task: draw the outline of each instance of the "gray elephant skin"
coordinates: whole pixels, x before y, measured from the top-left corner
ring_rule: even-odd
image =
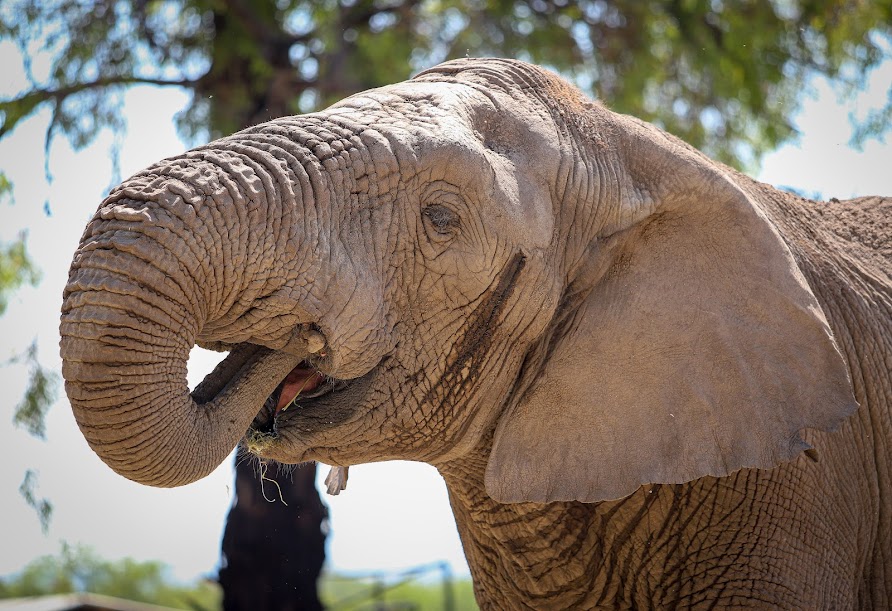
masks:
[[[89,444],[112,469],[132,480],[154,486],[183,486],[210,473],[240,442],[262,459],[292,464],[315,460],[342,466],[397,458],[434,464],[444,478],[482,609],[753,608],[812,609],[887,608],[892,604],[892,422],[892,199],[815,202],[776,190],[715,162],[650,124],[609,111],[551,73],[520,61],[467,59],[444,63],[405,82],[352,96],[321,112],[271,121],[159,162],[114,188],[88,225],[71,266],[61,317],[63,372],[74,415]],[[194,344],[230,353],[191,394],[186,381],[186,360]]]

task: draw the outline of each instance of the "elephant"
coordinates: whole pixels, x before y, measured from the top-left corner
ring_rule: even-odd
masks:
[[[428,462],[443,475],[481,609],[756,608],[888,608],[892,603],[892,374],[892,197],[818,202],[777,190],[717,162],[651,124],[612,111],[544,68],[511,59],[463,59],[442,63],[404,82],[356,94],[320,112],[271,120],[156,163],[113,188],[87,226],[73,259],[61,314],[63,373],[74,416],[91,447],[118,474],[151,486],[181,486],[207,475],[240,443],[262,460],[290,464],[315,460],[339,467],[395,459]],[[186,361],[193,344],[230,353],[193,391],[186,384]]]

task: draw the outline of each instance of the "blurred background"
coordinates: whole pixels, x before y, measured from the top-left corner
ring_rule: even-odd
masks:
[[[132,0],[3,0],[0,11],[0,471],[0,598],[86,591],[173,607],[207,609],[475,609],[468,573],[441,478],[430,466],[400,462],[351,467],[348,490],[337,497],[319,496],[327,468],[310,466],[272,476],[278,485],[260,481],[250,461],[229,460],[203,481],[171,491],[138,486],[114,474],[90,451],[75,425],[62,389],[58,353],[58,314],[69,261],[85,224],[112,184],[163,157],[270,118],[315,110],[354,92],[398,81],[448,58],[497,55],[533,61],[559,72],[612,109],[653,121],[714,157],[774,185],[817,199],[892,193],[891,150],[886,141],[892,116],[892,3],[812,0],[515,1],[453,0]],[[219,355],[195,349],[188,369],[193,387],[220,359]]]

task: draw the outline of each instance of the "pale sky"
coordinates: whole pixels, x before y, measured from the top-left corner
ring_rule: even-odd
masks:
[[[224,519],[231,500],[231,460],[200,482],[174,490],[155,489],[135,484],[113,473],[93,454],[78,431],[62,389],[49,414],[47,441],[36,440],[11,425],[12,410],[24,391],[27,373],[22,365],[1,367],[0,433],[0,576],[15,572],[34,558],[59,552],[61,542],[89,544],[106,559],[161,560],[170,565],[176,579],[188,580],[215,572]],[[20,126],[0,143],[0,166],[14,184],[16,206],[0,205],[0,241],[10,240],[27,227],[29,252],[44,275],[38,288],[25,287],[13,297],[6,315],[0,318],[0,363],[24,350],[37,336],[41,363],[54,370],[62,368],[58,354],[58,315],[69,262],[82,230],[109,186],[109,132],[84,151],[73,153],[64,138],[57,138],[51,150],[52,185],[44,181],[44,133],[50,114],[45,111]],[[348,490],[338,497],[323,497],[330,507],[332,531],[328,544],[328,568],[337,571],[393,570],[445,559],[457,574],[468,573],[441,478],[431,466],[412,463],[394,462],[352,467]],[[870,74],[868,91],[842,106],[826,82],[816,82],[795,123],[803,134],[799,141],[765,157],[759,179],[827,198],[892,193],[892,146],[871,139],[860,153],[849,148],[850,112],[862,117],[869,108],[881,107],[892,79],[892,60]],[[124,178],[160,158],[183,151],[171,118],[187,102],[184,93],[171,89],[136,87],[127,93],[125,112],[129,127],[120,158]],[[39,493],[51,500],[55,508],[48,536],[42,535],[36,516],[17,493],[24,474],[29,467],[39,470]],[[22,83],[20,74],[11,72],[4,47],[0,49],[0,98],[10,95]],[[201,354],[190,362],[190,382],[193,386],[216,362]],[[43,205],[48,199],[52,215],[44,215]]]

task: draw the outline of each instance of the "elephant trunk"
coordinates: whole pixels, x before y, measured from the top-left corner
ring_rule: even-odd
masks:
[[[90,304],[75,307],[63,323],[62,355],[66,390],[77,422],[92,449],[114,470],[127,478],[147,485],[170,487],[188,484],[207,475],[220,464],[238,443],[256,413],[252,406],[262,405],[278,384],[301,360],[294,355],[245,344],[238,347],[217,369],[237,369],[237,375],[214,388],[214,380],[224,378],[213,374],[191,395],[186,380],[186,363],[189,352],[189,340],[173,330],[159,329],[157,337],[145,338],[142,333],[123,325],[110,328],[107,322],[138,314],[106,306]]]
[[[220,280],[219,261],[226,256],[240,258],[231,246],[224,254],[219,232],[207,230],[224,204],[214,200],[214,213],[208,213],[207,197],[192,198],[170,178],[149,175],[132,179],[106,200],[86,230],[73,262],[64,296],[61,324],[61,351],[66,390],[79,426],[93,450],[116,472],[136,482],[163,487],[184,485],[206,476],[226,458],[247,430],[258,409],[283,378],[302,360],[298,350],[279,352],[246,343],[247,337],[234,338],[240,333],[221,338],[238,346],[191,395],[187,382],[187,362],[190,350],[206,325],[223,319],[238,320],[241,311],[250,307],[252,293],[243,287],[257,284],[257,277],[245,278],[245,271],[226,271],[237,276]]]

